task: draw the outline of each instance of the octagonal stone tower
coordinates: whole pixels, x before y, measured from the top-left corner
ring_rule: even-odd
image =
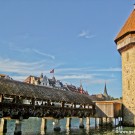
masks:
[[[122,88],[123,106],[123,125],[130,126],[135,126],[135,8],[131,13],[124,25],[120,31],[115,39],[115,43],[117,44],[117,49],[121,55],[122,63]]]

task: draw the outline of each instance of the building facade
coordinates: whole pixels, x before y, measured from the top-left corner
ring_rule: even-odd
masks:
[[[110,101],[111,99],[111,98],[108,94],[106,86],[106,82],[105,84],[103,94],[101,93],[102,94],[98,94],[90,95],[93,102],[94,101]]]
[[[122,28],[115,39],[115,43],[117,44],[117,49],[121,55],[122,63],[122,88],[123,106],[123,125],[134,126],[135,126],[135,9],[134,9],[127,20]]]
[[[63,83],[59,80],[55,80],[57,79],[53,76],[51,79],[46,76],[46,75],[44,76],[42,72],[40,76],[41,77],[33,76],[31,75],[27,77],[24,81],[26,83],[36,85],[49,87],[57,89],[60,89],[65,91],[69,91],[76,92],[82,94],[89,95],[88,92],[89,91],[85,91],[82,86],[82,85],[81,83],[80,87],[77,88],[76,86],[72,85],[67,85],[69,84],[63,85]]]

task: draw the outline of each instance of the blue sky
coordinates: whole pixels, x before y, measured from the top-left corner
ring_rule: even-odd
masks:
[[[104,0],[101,1],[97,0],[49,0],[43,1],[31,0],[27,1],[27,0],[20,1],[16,0],[10,1],[0,1],[0,50],[0,73],[9,74],[13,79],[23,81],[27,76],[32,75],[38,76],[43,73],[49,77],[53,75],[49,73],[51,69],[55,68],[55,77],[63,82],[79,86],[81,81],[85,89],[91,94],[103,93],[104,85],[106,81],[107,87],[108,93],[112,96],[117,97],[121,97],[121,58],[119,53],[117,52],[114,40],[117,34],[133,9],[134,0],[110,0],[112,1]]]

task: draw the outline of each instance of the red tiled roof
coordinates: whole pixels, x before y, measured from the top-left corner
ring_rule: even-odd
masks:
[[[7,75],[3,74],[0,74],[1,77],[5,77]]]
[[[133,32],[134,31],[135,33],[135,9],[134,9],[128,18],[126,22],[123,26],[119,33],[118,34],[115,39],[115,41],[119,38],[125,34],[129,32]]]

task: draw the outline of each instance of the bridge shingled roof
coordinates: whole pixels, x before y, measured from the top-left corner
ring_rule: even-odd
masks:
[[[1,78],[0,81],[0,94],[9,95],[15,95],[20,96],[26,98],[34,98],[40,100],[49,100],[59,102],[63,101],[68,103],[85,104],[91,104],[92,106],[93,102],[91,100],[89,95],[86,95],[74,92],[61,90],[59,89],[51,88],[43,86],[40,86],[29,84],[22,82],[12,80],[4,79]]]

